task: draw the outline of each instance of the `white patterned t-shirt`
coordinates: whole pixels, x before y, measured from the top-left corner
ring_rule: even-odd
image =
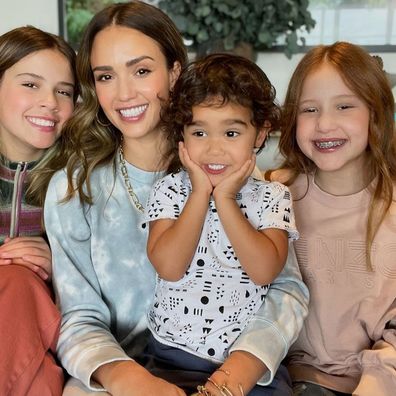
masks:
[[[148,315],[149,327],[156,339],[161,342],[220,363],[225,360],[229,348],[262,304],[269,286],[259,286],[254,284],[242,268],[226,235],[217,212],[214,200],[210,200],[200,239],[192,261],[185,275],[178,282],[170,282],[157,277],[156,291],[153,304]],[[298,239],[298,234],[295,225],[290,192],[285,186],[279,183],[259,181],[250,177],[236,197],[237,203],[245,216],[256,229],[276,228],[286,230],[292,239]],[[192,190],[188,172],[182,171],[176,174],[167,175],[154,185],[146,208],[145,223],[165,218],[177,219],[182,211]],[[266,258],[256,264],[265,266]]]

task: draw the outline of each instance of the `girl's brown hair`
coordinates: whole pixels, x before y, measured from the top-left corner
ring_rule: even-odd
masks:
[[[32,26],[24,26],[9,31],[0,36],[0,83],[5,71],[27,56],[38,51],[47,50],[55,50],[62,54],[69,62],[71,71],[75,82],[74,97],[75,102],[79,93],[77,85],[76,66],[76,55],[73,49],[65,40],[58,36],[41,30]],[[48,149],[32,170],[29,176],[27,192],[27,200],[31,203],[39,206],[43,205],[45,193],[49,180],[46,176],[46,167],[57,151],[59,146],[59,138],[57,142]]]
[[[316,167],[314,163],[304,155],[297,144],[296,135],[296,128],[299,103],[305,78],[312,72],[318,69],[323,63],[327,63],[336,69],[346,84],[367,106],[370,112],[367,153],[368,165],[366,169],[370,172],[367,180],[373,180],[371,202],[367,221],[366,242],[366,251],[368,264],[371,268],[370,253],[374,238],[393,201],[393,186],[396,179],[396,141],[394,117],[394,99],[389,82],[378,59],[369,55],[365,50],[358,46],[347,42],[337,42],[331,45],[323,45],[316,47],[308,52],[299,63],[292,76],[287,92],[285,101],[281,128],[280,151],[285,159],[281,167],[291,170],[291,175],[286,184],[291,184],[300,173],[307,174],[313,172]]]
[[[220,106],[229,102],[235,103],[250,109],[252,114],[251,124],[258,130],[268,128],[268,133],[279,128],[280,116],[280,109],[275,100],[276,92],[266,75],[255,63],[243,57],[225,53],[209,55],[194,62],[183,70],[173,89],[168,105],[162,112],[162,117],[169,142],[169,151],[166,157],[171,159],[168,168],[168,173],[176,172],[182,167],[178,154],[178,142],[183,140],[184,126],[192,122],[193,116],[192,111],[193,107],[202,104],[210,106]]]
[[[156,7],[140,1],[131,1],[126,3],[119,3],[108,6],[94,16],[88,25],[83,36],[77,57],[77,69],[78,77],[81,88],[81,102],[77,107],[73,117],[66,123],[62,137],[63,146],[58,157],[53,161],[49,170],[49,177],[57,170],[67,166],[68,182],[68,190],[65,200],[70,199],[77,190],[81,201],[91,204],[92,200],[90,184],[90,177],[93,171],[97,166],[114,161],[116,152],[120,144],[122,135],[120,131],[111,124],[100,107],[95,90],[95,84],[90,62],[90,57],[94,39],[99,32],[111,25],[122,26],[139,31],[157,42],[166,59],[167,65],[170,70],[177,61],[183,68],[187,61],[187,53],[181,36],[172,20],[162,11]]]

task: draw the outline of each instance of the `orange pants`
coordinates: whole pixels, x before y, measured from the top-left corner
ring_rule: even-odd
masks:
[[[43,281],[32,271],[22,266],[16,265],[0,266],[0,396],[58,396],[62,394],[63,381],[64,381],[62,369],[57,365],[53,357],[57,343],[60,325],[60,315],[52,299],[51,292],[47,284]]]

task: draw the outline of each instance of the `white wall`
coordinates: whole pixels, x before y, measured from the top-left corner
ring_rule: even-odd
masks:
[[[258,54],[257,62],[267,75],[271,82],[275,86],[277,93],[277,97],[280,103],[282,103],[285,97],[289,80],[296,66],[304,54],[299,54],[293,55],[291,59],[289,59],[282,53],[266,52]],[[396,53],[375,53],[375,55],[380,55],[384,63],[384,68],[387,72],[396,74]],[[396,86],[393,89],[394,96],[396,97]]]
[[[33,25],[55,34],[59,34],[58,11],[58,0],[0,0],[0,34],[19,26],[29,24]],[[289,79],[296,65],[303,55],[294,55],[289,61],[283,53],[267,52],[258,55],[258,63],[266,73],[277,90],[277,98],[281,103],[284,99]],[[385,70],[391,73],[396,73],[396,53],[386,53],[380,54],[384,61]],[[396,88],[394,88],[394,93],[396,97]]]
[[[19,26],[29,24],[33,25],[55,34],[59,34],[58,17],[58,0],[0,0],[0,34]],[[289,60],[283,53],[275,52],[267,52],[258,54],[257,64],[264,70],[274,86],[276,87],[278,101],[282,103],[286,93],[288,82],[295,67],[303,55],[301,54],[295,55]],[[263,168],[267,168],[273,166],[277,161],[278,156],[277,151],[277,139],[273,138],[268,144],[265,150],[260,154],[258,159],[259,165]],[[396,53],[384,53],[379,55],[383,58],[384,63],[384,67],[387,72],[396,74]],[[396,98],[396,86],[393,90]]]
[[[0,0],[0,34],[17,27],[29,24],[50,32],[55,34],[59,34],[58,11],[58,0]]]

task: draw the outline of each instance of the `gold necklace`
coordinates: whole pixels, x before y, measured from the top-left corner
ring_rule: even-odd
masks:
[[[129,195],[129,197],[131,201],[136,208],[136,209],[142,213],[144,213],[144,208],[142,204],[141,204],[137,195],[134,191],[130,182],[126,166],[126,162],[124,156],[122,145],[120,145],[119,151],[120,169],[124,179],[125,186]]]

